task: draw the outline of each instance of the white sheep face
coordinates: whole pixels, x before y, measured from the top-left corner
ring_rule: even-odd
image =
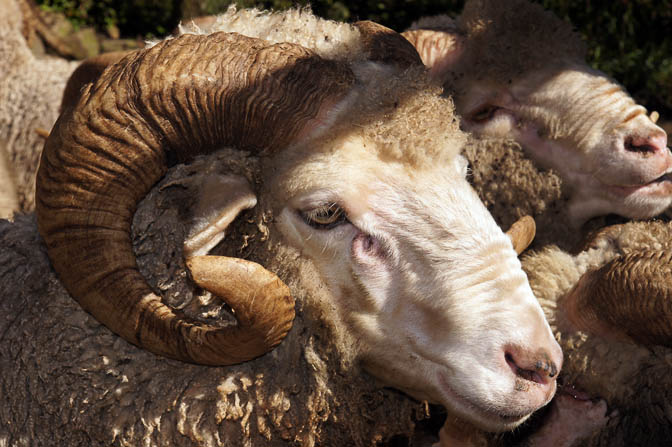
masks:
[[[534,72],[514,82],[505,88],[476,83],[467,88],[456,104],[458,110],[464,117],[462,125],[468,130],[484,135],[514,138],[539,165],[558,170],[571,192],[570,217],[574,223],[579,224],[594,216],[613,213],[632,218],[644,218],[658,214],[672,204],[672,153],[667,146],[667,135],[621,87],[603,74],[587,66],[568,66]]]
[[[466,162],[461,156],[417,170],[398,160],[386,160],[375,151],[376,143],[355,136],[333,142],[339,148],[312,154],[306,149],[302,163],[293,163],[291,172],[278,172],[278,180],[267,185],[282,204],[282,196],[289,198],[279,211],[278,226],[289,242],[312,260],[328,286],[343,321],[361,347],[366,368],[385,383],[405,391],[416,398],[441,403],[454,413],[488,430],[511,429],[550,400],[555,390],[555,376],[563,358],[507,236],[499,229],[466,180]]]

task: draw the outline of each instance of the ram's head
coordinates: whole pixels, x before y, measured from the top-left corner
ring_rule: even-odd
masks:
[[[301,46],[287,43],[276,44],[235,34],[185,35],[128,56],[106,69],[95,83],[87,85],[75,106],[66,108],[47,141],[37,179],[37,219],[54,267],[71,295],[96,318],[126,340],[157,353],[190,362],[223,365],[246,361],[272,349],[290,329],[294,308],[287,286],[263,266],[239,259],[202,257],[241,210],[255,206],[265,207],[273,217],[272,231],[314,264],[343,324],[355,339],[365,366],[384,382],[419,398],[438,402],[481,427],[497,431],[513,427],[551,399],[563,357],[519,264],[510,239],[502,233],[466,181],[466,165],[459,152],[465,140],[454,118],[452,104],[423,82],[416,53],[406,61],[393,58],[395,65],[372,61],[367,47],[394,49],[393,40],[406,49],[407,41],[370,23],[360,24],[355,36],[363,42],[361,55],[330,61]],[[183,248],[195,280],[227,300],[239,324],[222,328],[192,321],[164,304],[138,271],[128,234],[135,207],[171,165],[227,146],[259,155],[261,172],[254,182],[241,177],[213,177],[199,206],[202,216]]]

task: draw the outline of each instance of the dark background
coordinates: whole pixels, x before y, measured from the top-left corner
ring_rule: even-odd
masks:
[[[572,23],[586,41],[589,48],[588,62],[594,67],[607,73],[622,83],[635,98],[651,110],[657,110],[665,120],[672,120],[672,0],[534,0]],[[252,7],[282,9],[298,5],[312,4],[313,11],[320,16],[336,20],[351,21],[368,18],[401,32],[420,16],[444,13],[455,15],[461,10],[464,0],[364,0],[360,1],[338,0],[271,0],[265,1],[237,0],[36,0],[44,8],[64,13],[75,26],[92,25],[101,30],[113,25],[126,37],[157,37],[167,34],[182,20],[202,15],[212,14],[225,10],[229,4],[234,3],[241,7]]]

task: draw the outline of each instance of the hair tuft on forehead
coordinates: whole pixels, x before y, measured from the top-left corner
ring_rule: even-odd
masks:
[[[374,147],[381,159],[403,163],[414,169],[422,169],[448,162],[458,156],[467,140],[467,135],[461,131],[452,99],[441,95],[441,88],[426,81],[424,69],[414,68],[394,77],[385,76],[383,68],[376,63],[358,68],[357,78],[367,81],[360,88],[360,94],[350,113],[342,117],[330,133],[335,139],[354,132],[361,132],[365,139],[376,143]]]

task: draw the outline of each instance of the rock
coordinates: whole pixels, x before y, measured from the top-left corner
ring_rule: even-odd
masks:
[[[77,31],[66,39],[72,48],[77,59],[84,59],[96,56],[100,53],[100,44],[94,28],[90,27],[86,27]]]

